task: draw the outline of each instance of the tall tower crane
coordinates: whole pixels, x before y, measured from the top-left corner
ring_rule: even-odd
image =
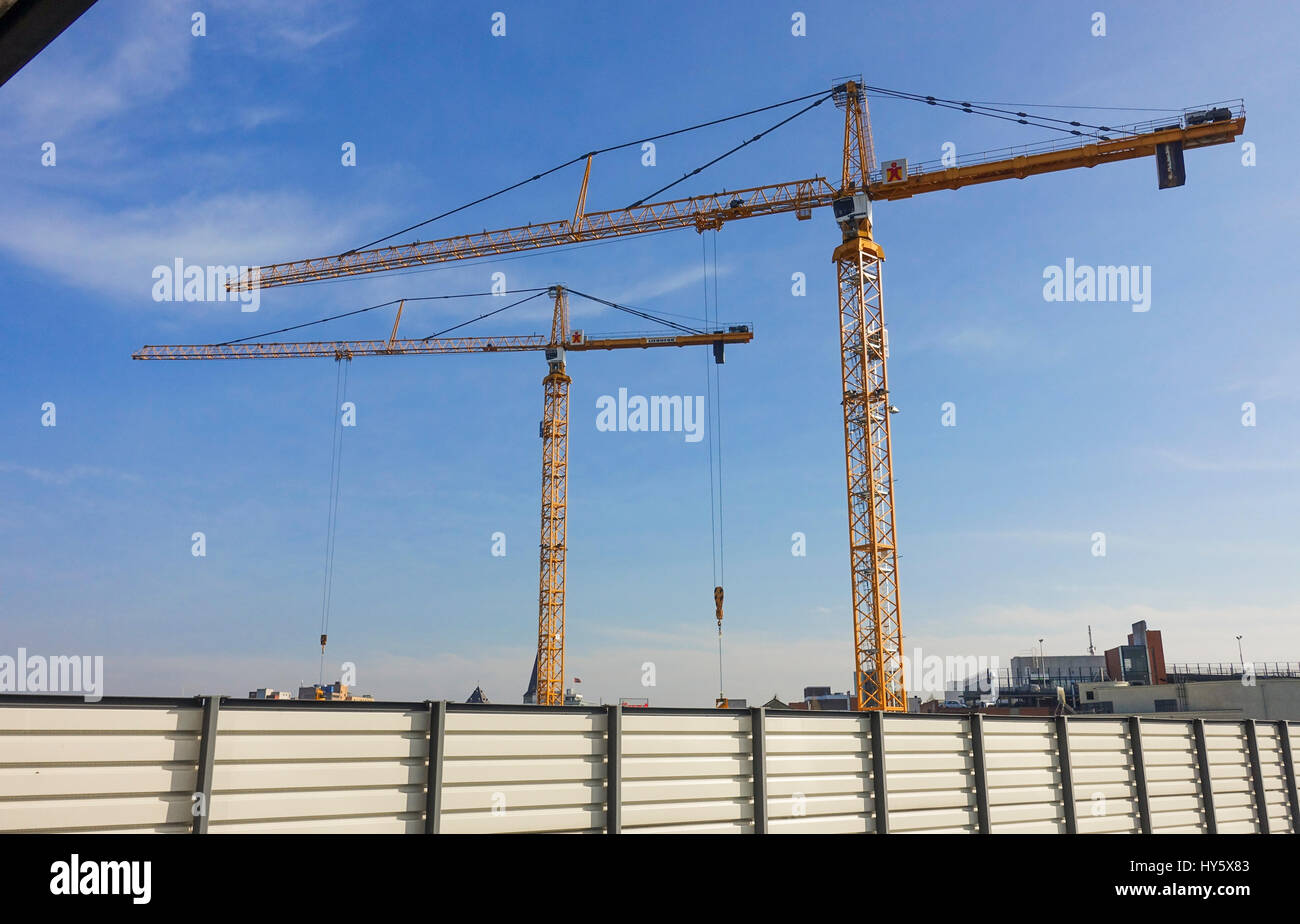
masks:
[[[969,103],[865,87],[860,77],[837,81],[818,103],[830,98],[844,112],[841,172],[836,182],[817,177],[597,212],[584,211],[592,158],[589,154],[574,218],[399,245],[358,249],[332,256],[267,265],[248,272],[227,288],[241,292],[677,229],[717,230],[730,221],[793,212],[797,220],[809,220],[814,209],[830,206],[842,234],[832,256],[837,275],[855,678],[859,710],[906,711],[889,418],[891,411],[886,364],[888,349],[883,310],[881,275],[884,253],[873,237],[871,202],[902,200],[930,192],[1153,156],[1157,161],[1159,188],[1184,185],[1183,150],[1230,143],[1244,131],[1245,113],[1241,100],[1192,110],[1160,120],[1125,126],[1091,126]],[[891,162],[885,170],[876,169],[866,91],[1068,132],[1069,140],[962,158],[957,164]]]
[[[568,290],[557,284],[547,290],[555,302],[549,339],[538,335],[408,339],[396,339],[405,301],[399,301],[390,337],[385,341],[249,342],[199,345],[146,345],[131,356],[136,360],[182,360],[332,358],[339,362],[365,356],[543,351],[549,368],[543,380],[544,400],[539,432],[542,442],[542,474],[537,661],[537,705],[564,704],[569,398],[570,377],[566,372],[565,352],[711,345],[716,363],[722,363],[726,344],[749,343],[753,336],[749,324],[731,325],[725,330],[698,330],[636,311],[640,316],[659,320],[677,329],[675,333],[663,335],[588,337],[583,331],[569,329]],[[600,303],[627,310],[625,306],[599,299]]]

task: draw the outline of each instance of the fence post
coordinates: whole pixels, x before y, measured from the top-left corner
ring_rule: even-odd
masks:
[[[1203,719],[1198,718],[1193,721],[1203,808],[1206,816],[1207,834],[1217,834],[1217,822],[1209,767],[1207,746]]]
[[[429,725],[428,734],[428,765],[427,769],[424,834],[440,834],[441,809],[444,769],[443,763],[446,725],[446,711],[447,703],[444,701],[428,702]]]
[[[1077,834],[1077,819],[1072,769],[1068,733],[1068,717],[1063,714],[1056,717],[1056,732],[1058,752],[1058,762],[1061,778],[1064,822],[1067,834]]]
[[[750,707],[751,725],[751,746],[753,793],[753,829],[755,834],[766,834],[768,825],[766,771],[765,720],[765,707]]]
[[[874,829],[876,834],[889,834],[888,796],[886,758],[883,725],[883,713],[878,710],[870,713],[870,741],[872,757],[871,767],[874,790]]]
[[[1270,834],[1267,807],[1266,796],[1259,753],[1256,721],[1248,718],[1245,722],[1245,728],[1252,780],[1257,821],[1260,834]]]
[[[200,796],[199,805],[200,811],[194,818],[191,834],[207,834],[212,797],[212,785],[218,721],[221,699],[218,694],[201,698],[203,704],[202,723],[200,734],[195,793]],[[192,813],[195,807],[192,801],[191,806]]]
[[[1149,791],[1145,764],[1140,716],[1129,716],[1128,723],[1131,754],[1133,758],[1135,786],[1141,833],[1152,834],[1152,822],[1150,810]]]
[[[606,732],[607,755],[606,770],[606,834],[621,834],[621,724],[622,708],[620,704],[606,706],[607,727]]]
[[[1280,720],[1276,723],[1285,776],[1285,781],[1291,815],[1292,834],[1300,834],[1300,800],[1297,795],[1297,783],[1290,736],[1289,723],[1285,720]]]
[[[975,803],[978,829],[979,834],[989,834],[991,830],[989,808],[984,733],[984,716],[973,712],[969,717],[969,724],[974,774]]]

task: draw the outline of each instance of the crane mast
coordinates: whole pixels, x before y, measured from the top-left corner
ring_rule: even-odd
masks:
[[[570,378],[565,372],[564,345],[568,342],[567,297],[563,287],[557,285],[552,291],[555,303],[550,347],[545,351],[549,371],[543,380],[544,392],[543,418],[541,422],[542,452],[542,488],[539,587],[539,615],[536,696],[537,705],[563,705],[565,668],[565,621],[567,522],[567,476]]]
[[[873,160],[866,96],[856,83],[848,80],[835,95],[836,104],[845,111],[842,182],[835,210],[843,232],[843,242],[833,253],[838,283],[843,409],[856,693],[860,709],[906,711],[906,696],[903,681],[890,428],[881,273],[885,254],[872,238],[870,203],[867,182]]]

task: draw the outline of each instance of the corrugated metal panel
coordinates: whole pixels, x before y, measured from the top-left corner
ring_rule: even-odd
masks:
[[[1281,752],[1280,735],[1272,722],[1258,722],[1256,728],[1259,755],[1270,833],[1293,833],[1291,807],[1287,789],[1285,771]]]
[[[428,712],[416,709],[400,711],[364,710],[241,708],[228,703],[219,710],[209,820],[209,833],[419,833],[423,828],[424,786],[427,770]]]
[[[1206,745],[1218,833],[1257,833],[1259,829],[1254,802],[1253,786],[1245,732],[1241,722],[1205,721]]]
[[[444,833],[601,832],[604,826],[605,715],[592,712],[556,712],[534,708],[517,711],[473,710],[448,712],[443,755],[444,782],[440,830]]]
[[[1068,725],[1068,729],[1077,818],[1077,829],[1080,834],[1101,833],[1138,833],[1140,829],[1136,797],[1136,786],[1126,720],[1072,719]]]
[[[418,704],[390,704],[371,709],[257,707],[228,702],[219,711],[209,829],[214,832],[415,833],[423,830],[429,712]],[[175,702],[34,705],[0,699],[0,831],[189,831],[203,710]],[[602,711],[486,708],[448,710],[444,745],[441,831],[449,832],[599,831],[604,829],[606,718]],[[631,833],[745,833],[753,831],[753,772],[749,712],[624,712],[622,753],[623,829]],[[766,715],[768,829],[774,833],[869,832],[875,827],[869,715]],[[884,716],[891,830],[901,832],[974,832],[977,814],[970,726],[965,717]],[[1027,717],[984,717],[983,735],[990,827],[995,833],[1064,831],[1061,782],[1054,721]],[[1138,831],[1136,778],[1127,721],[1073,717],[1068,723],[1078,824],[1081,833]],[[1141,724],[1153,832],[1205,832],[1192,722],[1151,720]],[[1242,722],[1206,721],[1204,727],[1219,831],[1258,831],[1248,739]],[[1278,732],[1274,723],[1256,723],[1260,776],[1271,830],[1281,833],[1293,828]],[[1300,725],[1292,725],[1294,760],[1300,765]]]
[[[874,802],[871,775],[869,716],[852,714],[814,717],[766,716],[768,832],[772,833],[871,833],[874,829]]]
[[[1055,721],[1050,719],[986,717],[984,725],[985,760],[991,833],[1066,833],[1062,795],[1062,781],[1057,751]]]
[[[974,786],[974,767],[968,723],[964,718],[917,718],[885,715],[883,722],[890,829],[891,833],[974,833],[978,831]]]
[[[184,832],[190,830],[192,795],[197,773],[198,740],[202,711],[199,707],[111,707],[88,705],[28,706],[6,704],[0,708],[0,831],[19,832],[123,831],[141,833]]]
[[[752,761],[749,713],[737,710],[720,711],[717,715],[680,715],[642,714],[630,709],[622,714],[622,831],[629,833],[677,833],[710,831],[736,833],[752,831],[753,808]]]
[[[1191,722],[1161,720],[1142,723],[1142,737],[1151,817],[1152,833],[1205,833],[1207,829],[1204,808],[1202,801],[1194,730]]]

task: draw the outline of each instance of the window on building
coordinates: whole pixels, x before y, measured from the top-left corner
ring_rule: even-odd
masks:
[[[1155,699],[1154,704],[1155,712],[1178,712],[1178,701],[1175,699]]]

